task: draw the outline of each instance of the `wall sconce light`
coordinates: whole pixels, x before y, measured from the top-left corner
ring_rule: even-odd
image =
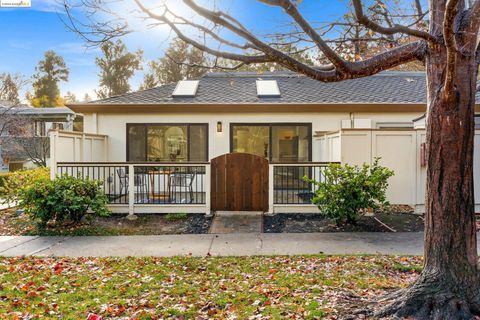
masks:
[[[220,133],[222,132],[222,123],[223,122],[219,121],[217,123],[217,132]]]

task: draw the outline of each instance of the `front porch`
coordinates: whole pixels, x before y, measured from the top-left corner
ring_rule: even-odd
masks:
[[[101,181],[103,191],[108,197],[112,211],[118,213],[168,213],[172,212],[211,213],[211,191],[212,187],[211,162],[185,163],[149,163],[113,162],[57,162],[51,170],[58,175],[66,175]],[[268,164],[268,213],[287,212],[318,212],[317,208],[310,203],[315,191],[315,186],[303,180],[304,175],[319,180],[323,179],[323,171],[329,163],[311,163]]]

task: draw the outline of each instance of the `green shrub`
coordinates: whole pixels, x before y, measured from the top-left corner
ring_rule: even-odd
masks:
[[[0,198],[2,198],[5,203],[11,203],[17,200],[22,190],[29,187],[38,181],[49,180],[50,178],[50,172],[49,168],[44,167],[40,168],[26,170],[21,170],[13,172],[8,173],[3,176],[3,183],[0,183]]]
[[[20,201],[19,206],[25,210],[33,220],[40,220],[40,225],[45,226],[47,222],[52,221],[56,223],[69,222],[77,225],[83,217],[91,218],[93,215],[108,216],[110,212],[106,205],[108,200],[100,187],[101,182],[93,180],[82,180],[82,179],[65,175],[57,177],[55,180],[38,180],[28,187],[21,190],[19,199]]]
[[[312,203],[318,206],[321,212],[333,220],[338,224],[350,223],[355,224],[362,212],[365,213],[369,208],[376,209],[381,206],[388,206],[385,193],[388,186],[388,179],[395,174],[393,171],[378,164],[380,158],[376,158],[372,165],[365,164],[361,167],[347,165],[331,164],[326,168],[324,173],[325,179],[319,182],[304,177],[306,181],[313,183],[317,186],[317,191],[312,199]]]

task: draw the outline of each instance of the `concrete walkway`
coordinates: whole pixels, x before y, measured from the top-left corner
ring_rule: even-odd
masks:
[[[305,233],[291,234],[240,233],[236,234],[167,235],[155,236],[123,236],[101,237],[48,237],[0,236],[0,256],[19,256],[24,255],[47,256],[168,256],[183,255],[204,256],[208,255],[217,256],[283,255],[310,254],[383,254],[406,255],[423,255],[423,233]]]
[[[217,211],[214,216],[209,232],[209,233],[214,234],[246,233],[261,233],[263,229],[263,212],[233,211]]]

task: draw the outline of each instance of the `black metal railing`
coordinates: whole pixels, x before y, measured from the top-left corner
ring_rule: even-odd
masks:
[[[135,166],[135,204],[206,204],[206,194],[205,190],[206,174],[205,166],[199,166],[195,165],[189,166],[166,165],[160,166]]]
[[[180,164],[124,163],[57,163],[57,174],[61,175],[65,174],[80,178],[101,181],[101,185],[111,204],[129,204],[130,171],[133,167],[133,182],[134,204],[205,204],[207,200],[205,191],[206,179],[206,164]]]
[[[300,204],[310,204],[316,190],[316,184],[304,180],[304,177],[320,182],[324,181],[324,170],[330,163],[313,163],[299,164],[273,164],[273,196],[274,204],[287,204],[291,205]]]
[[[76,164],[57,164],[57,175],[67,175],[86,180],[96,180],[101,182],[101,187],[111,204],[128,204],[128,184],[123,177],[122,179],[121,172],[126,173],[128,179],[128,166],[124,165],[98,165]]]

